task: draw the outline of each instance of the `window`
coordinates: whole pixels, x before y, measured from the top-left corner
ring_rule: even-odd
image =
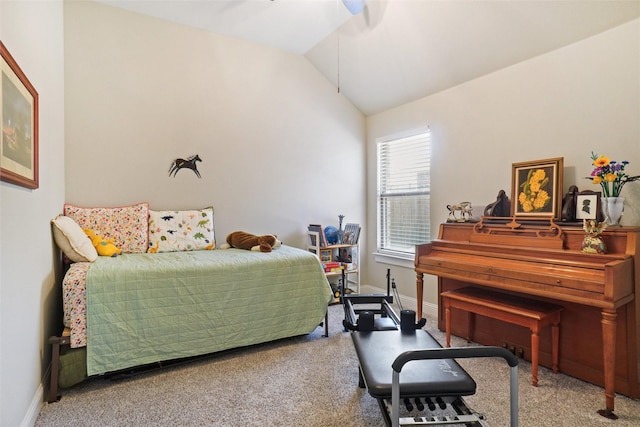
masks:
[[[421,133],[403,137],[378,140],[378,189],[377,194],[378,216],[378,253],[413,259],[416,244],[427,243],[430,239],[430,155],[431,149],[430,132],[428,129]]]

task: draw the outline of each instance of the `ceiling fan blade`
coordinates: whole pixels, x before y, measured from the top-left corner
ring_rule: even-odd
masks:
[[[362,12],[364,8],[364,0],[342,0],[342,2],[352,15],[356,15]]]

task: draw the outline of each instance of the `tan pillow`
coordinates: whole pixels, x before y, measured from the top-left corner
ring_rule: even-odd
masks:
[[[78,224],[72,219],[63,215],[59,215],[51,221],[54,239],[57,245],[70,260],[74,262],[92,262],[96,260],[98,256],[97,252],[91,241]]]

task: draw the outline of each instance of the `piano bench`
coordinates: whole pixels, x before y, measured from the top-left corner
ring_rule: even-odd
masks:
[[[499,292],[496,292],[475,287],[466,287],[440,293],[445,309],[446,346],[450,348],[451,322],[451,307],[469,312],[467,325],[468,331],[466,339],[471,341],[474,322],[474,313],[520,326],[528,327],[531,332],[531,346],[532,382],[533,386],[538,386],[538,375],[539,331],[543,327],[551,324],[552,338],[552,368],[554,373],[558,373],[558,356],[560,314],[563,307],[548,303]]]

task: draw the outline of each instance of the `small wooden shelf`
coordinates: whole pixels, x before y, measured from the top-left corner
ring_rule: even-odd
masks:
[[[328,263],[340,263],[343,269],[332,271],[325,271],[326,276],[333,279],[341,277],[344,269],[345,278],[345,288],[349,288],[349,285],[354,285],[358,294],[360,291],[360,270],[359,272],[360,261],[359,244],[338,244],[325,246],[321,246],[321,241],[319,232],[313,231],[307,231],[307,250],[315,254],[324,265],[332,265]],[[354,268],[345,269],[345,264],[352,264]],[[345,256],[349,257],[351,262],[345,261]],[[340,268],[340,265],[334,268]]]

